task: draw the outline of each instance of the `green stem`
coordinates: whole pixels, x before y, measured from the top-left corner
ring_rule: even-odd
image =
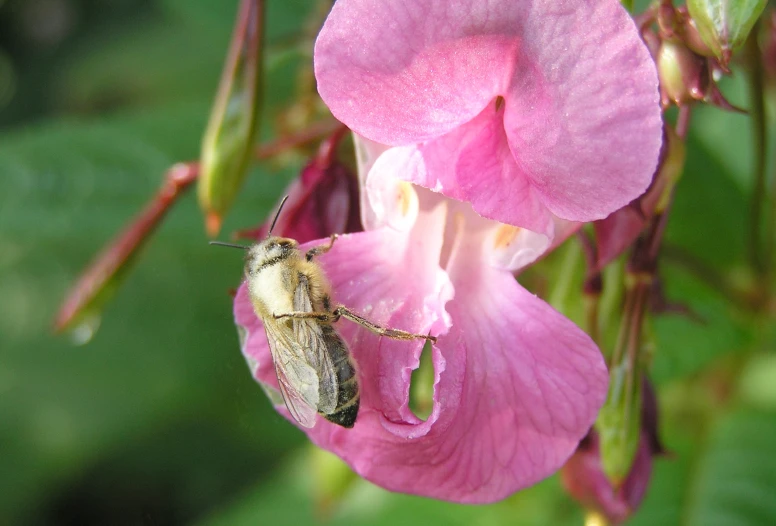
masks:
[[[754,174],[754,183],[750,213],[749,253],[753,268],[762,278],[766,278],[770,273],[770,268],[773,254],[771,237],[763,237],[763,215],[766,201],[769,197],[766,186],[766,154],[767,132],[765,113],[764,82],[764,76],[761,51],[757,40],[759,25],[759,21],[754,27],[746,43],[746,54],[749,64],[752,133],[754,138],[753,145],[755,161]],[[772,201],[774,196],[769,196]]]

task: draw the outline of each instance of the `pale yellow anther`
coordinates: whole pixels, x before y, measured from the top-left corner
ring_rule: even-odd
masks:
[[[500,249],[508,247],[518,236],[521,230],[520,227],[509,225],[501,225],[496,232],[494,236],[494,249]]]
[[[397,185],[397,194],[398,208],[402,216],[406,216],[409,212],[413,203],[417,198],[415,191],[413,188],[411,183],[405,182],[399,182]]]

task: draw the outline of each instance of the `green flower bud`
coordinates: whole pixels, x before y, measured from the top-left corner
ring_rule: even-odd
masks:
[[[709,75],[706,60],[694,53],[681,42],[665,41],[661,43],[657,59],[658,72],[660,77],[662,96],[662,103],[665,108],[672,103],[678,105],[684,105],[697,100],[703,100],[709,84]]]
[[[600,447],[601,463],[605,474],[615,488],[619,487],[630,473],[639,445],[641,426],[642,384],[641,374],[627,358],[620,363],[613,364],[610,369],[610,386],[607,400],[600,412],[595,427],[600,439]]]
[[[206,229],[211,236],[216,235],[220,229],[223,216],[229,209],[241,187],[247,171],[255,138],[261,98],[263,8],[262,0],[242,0],[235,30],[206,132],[203,139],[200,161],[200,176],[198,191],[200,205],[206,216]]]
[[[733,51],[744,43],[753,26],[761,14],[766,4],[766,0],[687,0],[687,7],[693,18],[702,39],[722,64],[727,67]]]

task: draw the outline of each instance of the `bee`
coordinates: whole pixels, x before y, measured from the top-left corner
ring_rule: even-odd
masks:
[[[329,421],[346,428],[353,428],[358,414],[360,399],[356,365],[345,343],[332,325],[341,318],[346,318],[379,335],[402,340],[425,339],[436,343],[436,337],[382,327],[364,318],[342,305],[333,306],[330,285],[322,268],[314,261],[316,257],[331,250],[338,236],[332,235],[328,243],[302,253],[296,240],[271,235],[286,198],[281,203],[266,238],[251,246],[236,245],[214,241],[210,244],[246,249],[244,271],[250,298],[256,314],[264,324],[282,398],[292,417],[304,427],[313,428],[318,413]]]

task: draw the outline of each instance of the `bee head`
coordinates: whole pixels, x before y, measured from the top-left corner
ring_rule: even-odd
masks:
[[[291,255],[295,253],[298,243],[292,239],[272,236],[251,247],[247,252],[245,264],[245,271],[246,275],[253,275],[259,272],[263,268],[277,263],[286,259]]]

